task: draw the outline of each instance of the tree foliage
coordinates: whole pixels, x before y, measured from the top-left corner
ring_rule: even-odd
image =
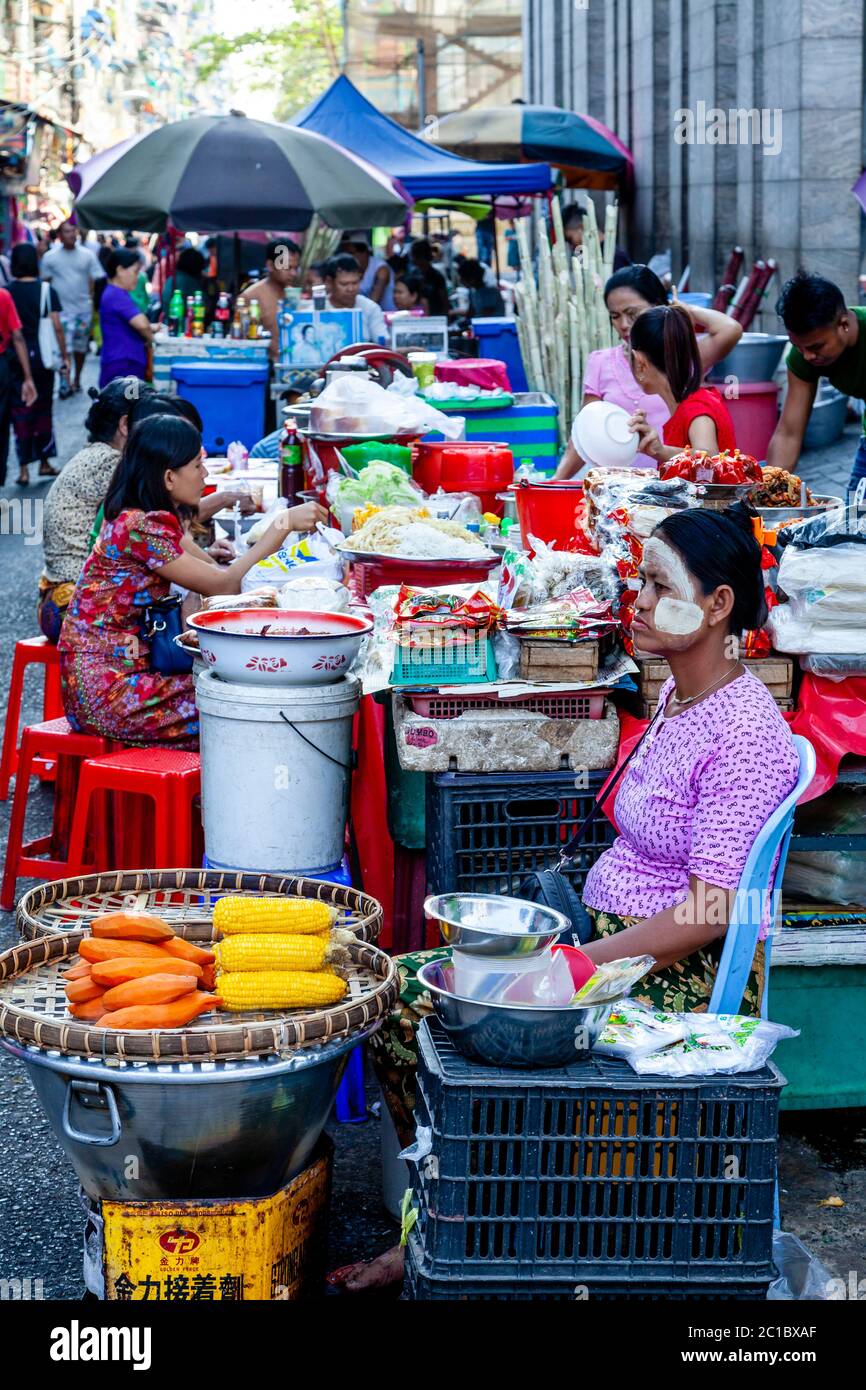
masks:
[[[275,92],[275,118],[286,120],[316,97],[341,71],[343,32],[340,0],[288,0],[289,23],[270,30],[252,29],[232,38],[216,34],[206,36],[197,43],[199,78],[205,80],[216,75],[234,54],[245,53],[252,59],[256,71],[249,84],[256,89]]]

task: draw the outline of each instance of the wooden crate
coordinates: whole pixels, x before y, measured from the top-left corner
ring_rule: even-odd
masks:
[[[748,670],[765,684],[778,703],[791,698],[793,677],[793,657],[773,654],[764,658],[747,658],[742,662]],[[665,660],[655,657],[637,658],[640,666],[639,688],[641,699],[655,705],[662,687],[671,675],[669,665]]]
[[[519,678],[523,680],[538,682],[594,681],[598,676],[600,653],[598,640],[572,643],[551,640],[539,640],[523,639],[520,644]]]

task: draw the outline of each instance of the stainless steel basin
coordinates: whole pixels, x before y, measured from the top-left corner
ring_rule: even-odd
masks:
[[[591,1050],[610,1012],[611,1004],[597,1005],[589,1008],[532,1006],[481,1002],[453,994],[453,966],[443,961],[430,961],[419,969],[417,980],[431,993],[434,1010],[457,1050],[470,1058],[490,1065],[526,1068],[567,1065]]]
[[[746,332],[734,349],[711,369],[708,375],[709,382],[722,382],[729,376],[735,377],[743,384],[767,382],[773,379],[788,340],[785,335]]]
[[[535,955],[552,945],[566,932],[571,943],[572,924],[563,914],[542,905],[511,897],[460,892],[429,896],[424,902],[424,911],[427,918],[437,924],[445,944],[474,955],[512,957]]]
[[[71,1161],[87,1194],[94,1199],[127,1200],[259,1197],[275,1192],[306,1166],[329,1115],[350,1052],[374,1027],[313,1047],[303,1048],[290,1058],[266,1057],[234,1062],[111,1065],[6,1041],[2,1044],[23,1063],[59,1141]]]

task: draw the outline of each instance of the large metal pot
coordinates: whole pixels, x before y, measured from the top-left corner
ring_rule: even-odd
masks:
[[[707,379],[712,383],[724,382],[727,377],[735,377],[742,383],[746,384],[772,381],[788,341],[785,335],[747,332],[743,334],[735,348],[712,368]]]
[[[234,1062],[109,1065],[5,1041],[3,1045],[22,1061],[45,1111],[87,1194],[94,1199],[131,1200],[202,1198],[252,1198],[272,1194],[306,1167],[327,1120],[350,1052],[373,1028],[299,1051],[290,1058],[266,1057]]]

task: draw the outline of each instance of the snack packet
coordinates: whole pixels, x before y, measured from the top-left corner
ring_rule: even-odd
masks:
[[[652,1008],[638,1001],[622,1001],[612,1007],[605,1027],[594,1045],[594,1051],[631,1061],[685,1039],[690,1034],[687,1016],[663,1012]]]
[[[644,955],[639,957],[625,958],[600,964],[590,978],[574,996],[572,1003],[585,1007],[596,1004],[610,1002],[624,998],[636,982],[652,971],[657,962],[652,956]]]
[[[799,1036],[799,1031],[755,1017],[705,1014],[684,1015],[689,1028],[686,1037],[661,1051],[628,1059],[634,1070],[640,1074],[680,1077],[751,1072],[764,1066],[780,1040]]]

